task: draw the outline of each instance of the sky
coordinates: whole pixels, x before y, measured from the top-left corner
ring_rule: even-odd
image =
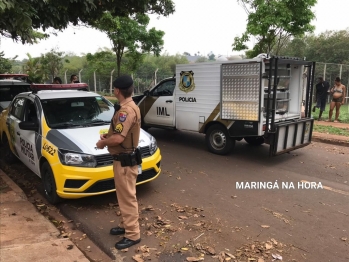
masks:
[[[246,28],[247,20],[247,15],[241,5],[239,5],[237,0],[174,0],[176,12],[167,17],[152,15],[150,21],[148,28],[154,27],[165,32],[163,53],[165,52],[170,55],[181,54],[186,51],[192,55],[198,53],[206,55],[212,51],[216,56],[221,55],[228,56],[244,53],[242,52],[233,52],[231,46],[234,41],[234,37],[242,35]],[[33,58],[47,52],[54,48],[59,51],[81,55],[88,53],[92,53],[104,48],[111,48],[110,42],[105,34],[96,30],[88,28],[82,26],[78,27],[69,26],[64,32],[59,32],[57,36],[50,36],[50,38],[33,45],[15,43],[11,39],[1,38],[0,50],[5,52],[5,58],[11,58],[18,54],[17,60],[27,58],[27,53],[30,53]],[[349,28],[349,21],[348,16],[349,4],[349,0],[318,0],[314,8],[316,18],[312,23],[315,27],[315,34],[321,33],[327,30],[344,30]],[[250,48],[254,45],[253,40],[249,44]]]

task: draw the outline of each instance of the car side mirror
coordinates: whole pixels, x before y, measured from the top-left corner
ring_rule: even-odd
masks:
[[[149,90],[145,90],[147,91],[144,91],[144,95],[147,96],[151,95],[150,94]]]
[[[19,128],[23,130],[25,130],[38,131],[39,127],[38,123],[37,122],[27,121],[23,121],[19,123]]]

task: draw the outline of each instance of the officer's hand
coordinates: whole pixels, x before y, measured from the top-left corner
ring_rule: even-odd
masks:
[[[103,141],[101,140],[100,140],[96,143],[96,147],[100,149],[103,149],[105,146]]]

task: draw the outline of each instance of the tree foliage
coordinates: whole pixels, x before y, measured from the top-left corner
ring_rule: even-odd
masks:
[[[51,80],[58,75],[60,71],[63,67],[64,57],[64,53],[54,49],[51,49],[51,51],[45,54],[41,55],[40,60],[40,64],[41,62],[42,69],[46,71],[46,75],[51,76]],[[65,62],[69,63],[69,60],[65,59]]]
[[[11,63],[10,59],[5,58],[4,56],[5,56],[3,51],[1,51],[0,54],[0,74],[4,73],[8,73],[11,72],[12,67],[12,63]]]
[[[28,53],[27,52],[28,60],[24,63],[23,68],[23,72],[27,74],[28,74],[28,79],[30,82],[37,83],[41,83],[48,78],[47,73],[47,72],[43,67],[40,60],[40,57],[36,57],[34,58]]]
[[[348,46],[349,40],[349,29],[345,30],[335,31],[328,31],[324,32],[317,36],[313,34],[307,35],[303,37],[293,39],[287,42],[285,46],[281,49],[280,53],[285,56],[306,57],[306,59],[312,61],[329,63],[342,64],[349,64],[349,50]]]
[[[112,49],[116,54],[116,61],[117,75],[120,75],[122,57],[126,55],[127,61],[126,59],[128,69],[131,71],[135,71],[142,61],[144,52],[145,53],[151,52],[158,57],[163,47],[163,42],[162,38],[165,32],[151,28],[148,32],[147,27],[149,21],[149,16],[142,14],[138,14],[132,17],[114,17],[111,13],[107,12],[101,18],[93,23],[93,26],[101,31],[106,33],[112,44]]]
[[[170,0],[57,0],[53,1],[33,0],[2,0],[0,3],[0,35],[14,39],[16,41],[22,41],[22,43],[33,43],[35,39],[48,35],[39,34],[36,30],[41,29],[45,31],[50,28],[58,30],[64,30],[71,22],[74,26],[80,23],[89,24],[94,21],[100,19],[107,10],[113,16],[122,16],[126,17],[135,14],[153,13],[166,16],[174,12],[174,3]]]
[[[248,15],[248,21],[246,30],[241,37],[235,37],[233,45],[233,50],[241,51],[247,49],[246,41],[247,43],[252,35],[258,40],[252,51],[247,54],[250,58],[261,53],[270,53],[273,49],[276,55],[278,54],[280,49],[287,40],[292,36],[296,37],[302,35],[307,32],[311,32],[314,28],[310,23],[315,16],[311,9],[316,4],[317,0],[238,0],[243,6]]]

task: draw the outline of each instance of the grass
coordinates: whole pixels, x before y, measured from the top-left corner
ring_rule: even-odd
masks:
[[[324,126],[314,124],[313,131],[320,132],[320,133],[324,133],[328,134],[337,135],[349,137],[349,129],[347,128],[340,128],[329,126]]]
[[[341,123],[349,123],[349,108],[348,110],[349,104],[345,104],[340,107],[340,111],[339,120]],[[322,115],[322,119],[328,119],[329,115],[329,110],[330,106],[331,105],[327,104],[325,110]],[[319,109],[316,109],[315,113],[312,112],[312,114],[315,120],[319,119],[318,118],[319,113]],[[334,119],[336,110],[334,109],[332,117],[332,122]],[[314,107],[317,104],[313,104]]]

